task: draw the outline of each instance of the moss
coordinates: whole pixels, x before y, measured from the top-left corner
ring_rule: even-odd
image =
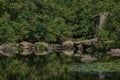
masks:
[[[41,45],[39,47],[38,45],[38,50],[42,52],[46,51],[45,50],[45,46]]]

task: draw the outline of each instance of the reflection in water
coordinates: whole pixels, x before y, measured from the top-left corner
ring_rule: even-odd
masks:
[[[34,53],[34,54],[38,56],[41,55],[45,55],[50,53],[51,52],[55,52],[64,51],[65,54],[70,56],[77,53],[78,54],[82,54],[82,50],[83,48],[81,44],[74,43],[69,41],[64,42],[63,45],[53,44],[55,45],[50,45],[46,43],[42,42],[37,42],[34,44],[27,42],[23,41],[25,42],[22,42],[18,44],[4,44],[0,46],[0,53],[2,53],[4,55],[8,56],[13,54],[14,53],[18,53],[22,55],[29,55]]]
[[[73,56],[74,55],[74,51],[72,50],[67,50],[63,51],[64,54],[68,56]]]
[[[0,53],[3,54],[3,55],[0,56],[0,71],[1,77],[0,75],[0,80],[120,80],[120,74],[117,73],[119,72],[109,73],[103,73],[93,72],[93,70],[90,70],[90,72],[84,72],[88,69],[85,69],[86,65],[83,66],[82,72],[80,72],[76,69],[79,69],[75,67],[76,71],[71,71],[69,70],[69,66],[72,67],[76,65],[81,65],[86,63],[81,63],[84,62],[91,62],[99,60],[94,56],[86,54],[82,54],[83,46],[80,44],[74,43],[68,44],[68,42],[64,43],[61,47],[61,45],[56,45],[49,47],[49,45],[45,43],[39,42],[40,43],[35,43],[35,45],[32,44],[27,42],[23,42],[25,43],[20,43],[20,45],[18,45],[4,44],[0,46]],[[119,65],[118,67],[114,67],[116,65],[112,64],[113,67],[111,67],[109,68],[113,70],[117,68],[119,69]],[[96,69],[96,64],[92,64],[92,63],[90,64],[95,66],[89,67]],[[116,61],[115,63],[119,64],[119,60],[118,63]],[[18,53],[13,55],[12,55],[13,53]],[[105,67],[103,65],[101,69]],[[27,55],[28,56],[23,56],[23,55]],[[9,57],[4,57],[7,56]],[[107,68],[110,66],[106,67]],[[88,64],[87,66],[89,66]]]
[[[103,75],[99,74],[85,74],[73,73],[72,76],[74,76],[75,80],[120,80],[120,75],[116,73],[106,74],[101,74]]]
[[[15,53],[18,53],[17,45],[8,44],[4,44],[0,46],[0,53],[6,56],[8,56]],[[12,47],[11,48],[11,46],[12,46]]]
[[[93,73],[91,70],[91,73],[82,73],[74,71],[72,72],[68,71],[68,66],[72,67],[74,65],[80,65],[85,63],[79,63],[76,59],[76,57],[71,56],[71,57],[58,52],[55,53],[51,53],[47,55],[41,56],[37,56],[33,54],[31,55],[25,56],[19,55],[15,55],[10,57],[0,56],[0,75],[1,73],[0,78],[2,80],[120,80],[120,74],[116,73],[103,74]],[[80,59],[79,56],[78,59]]]

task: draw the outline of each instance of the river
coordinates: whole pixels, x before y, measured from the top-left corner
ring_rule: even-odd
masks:
[[[10,56],[7,57],[2,55],[0,57],[0,80],[120,80],[120,74],[118,74],[120,69],[120,59],[116,59],[113,61],[114,60],[106,61],[101,61],[90,63],[81,63],[80,58],[81,57],[73,57],[67,56],[63,54],[58,52],[54,52],[47,55],[41,56],[37,56],[33,54],[31,55],[24,56],[17,54]],[[109,74],[103,74],[103,72],[105,73],[109,72]]]

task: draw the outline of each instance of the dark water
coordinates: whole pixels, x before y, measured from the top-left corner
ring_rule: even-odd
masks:
[[[63,55],[65,54],[59,53],[50,53],[50,54],[43,56],[35,56],[34,54],[32,55],[25,56],[19,55],[15,55],[7,57],[1,55],[0,58],[0,80],[120,80],[120,74],[116,73],[104,74],[95,74],[91,72],[92,73],[86,73],[72,72],[68,71],[68,66],[78,65],[85,64],[80,62],[80,58],[78,57],[70,57]]]

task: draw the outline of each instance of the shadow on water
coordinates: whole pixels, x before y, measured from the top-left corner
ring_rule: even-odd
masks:
[[[1,55],[0,58],[0,80],[120,80],[120,74],[116,73],[111,73],[108,75],[105,74],[105,76],[103,75],[97,74],[93,74],[91,70],[91,73],[85,73],[73,72],[69,72],[67,68],[67,66],[78,65],[78,64],[80,65],[84,63],[80,63],[80,57],[73,57],[67,56],[63,54],[61,53],[63,52],[54,52],[56,53],[51,53],[47,55],[41,56],[37,56],[33,54],[31,55],[23,56],[18,54],[7,57]]]
[[[92,73],[71,73],[75,80],[120,80],[120,73],[119,75],[116,71],[115,73],[106,73],[102,74]]]

